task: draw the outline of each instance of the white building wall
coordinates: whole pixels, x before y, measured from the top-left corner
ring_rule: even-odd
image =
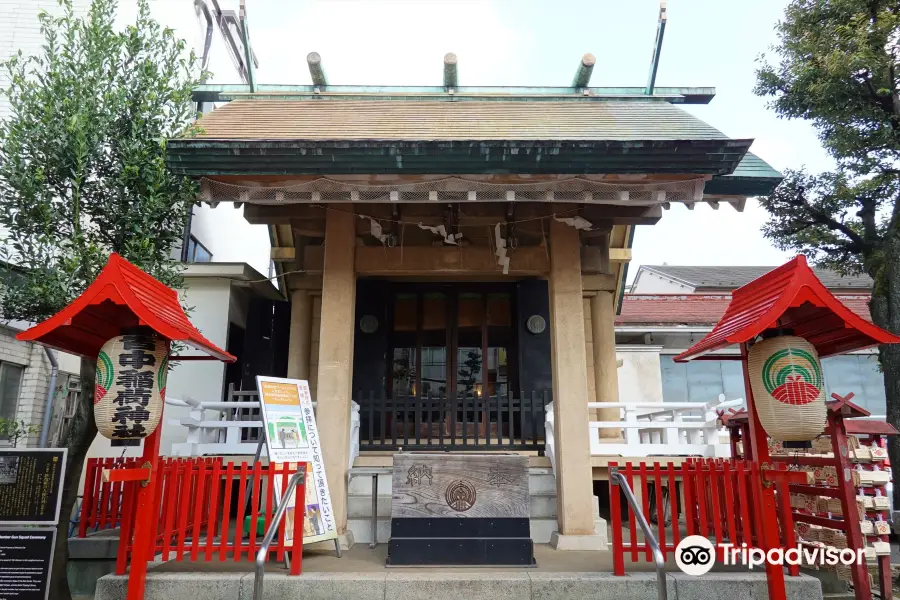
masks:
[[[631,289],[631,293],[636,294],[686,294],[694,293],[695,289],[691,286],[673,281],[671,279],[663,277],[653,272],[641,269],[636,277]]]
[[[620,346],[616,348],[617,358],[622,361],[622,366],[617,369],[619,394],[619,401],[639,403],[663,401],[662,386],[662,377],[660,365],[660,356],[661,346],[647,346],[635,345],[633,346]]]
[[[44,40],[39,28],[38,14],[42,9],[52,14],[59,14],[60,8],[58,0],[0,0],[0,61],[6,61],[20,50],[25,57],[39,54]],[[71,0],[76,14],[85,14],[90,6],[90,0]],[[0,120],[9,116],[9,105],[4,96],[0,96]],[[5,89],[9,83],[8,73],[4,70],[0,70],[0,89]]]

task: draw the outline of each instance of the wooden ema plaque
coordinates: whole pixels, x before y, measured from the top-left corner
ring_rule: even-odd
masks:
[[[511,454],[468,454],[405,453],[393,455],[391,536],[387,562],[388,566],[447,565],[534,566],[534,561],[529,521],[530,513],[527,457]]]

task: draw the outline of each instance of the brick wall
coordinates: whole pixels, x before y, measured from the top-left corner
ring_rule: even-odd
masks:
[[[25,367],[19,390],[16,419],[40,427],[43,415],[51,370],[50,364],[42,347],[31,343],[20,342],[15,339],[15,330],[0,326],[0,361],[16,364]],[[37,446],[39,439],[39,434],[19,440],[19,446]]]

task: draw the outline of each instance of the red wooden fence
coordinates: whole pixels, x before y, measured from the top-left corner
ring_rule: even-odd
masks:
[[[740,548],[744,542],[749,547],[761,547],[762,527],[761,500],[759,496],[763,476],[758,462],[724,459],[694,459],[677,466],[672,463],[627,463],[618,469],[642,504],[641,511],[652,528],[655,520],[657,539],[664,557],[673,554],[683,535],[698,535],[709,538],[716,546],[717,560],[724,561],[724,551],[718,544],[732,544]],[[651,547],[638,537],[638,527],[635,516],[615,485],[610,484],[610,494],[614,571],[615,575],[625,575],[624,557],[629,552],[632,562],[638,562],[642,556],[648,563],[653,561]],[[795,547],[795,540],[789,505],[781,516],[782,547]],[[627,512],[627,533],[623,531],[623,506]],[[786,489],[787,483],[776,482],[777,489]],[[799,567],[790,567],[791,574],[798,574]],[[671,514],[667,523],[666,510]]]
[[[257,532],[257,521],[261,516],[267,531],[276,504],[275,485],[280,485],[278,497],[283,497],[289,480],[297,467],[286,464],[224,464],[220,458],[169,459],[160,460],[154,514],[139,516],[157,520],[157,532],[153,545],[153,554],[162,554],[162,560],[239,561],[243,559],[254,560],[263,536]],[[134,508],[136,485],[103,483],[100,476],[103,468],[139,467],[135,458],[115,463],[115,459],[89,459],[81,513],[79,537],[84,537],[89,529],[120,526],[120,541],[116,572],[124,575],[133,550]],[[279,533],[270,547],[271,555],[281,562],[292,546],[292,542],[284,543],[288,521],[293,523],[293,539],[301,540],[303,535],[303,518],[294,519],[289,509],[288,518],[282,520]],[[298,555],[292,562],[292,574],[299,574],[301,561]],[[302,484],[296,489],[302,507],[305,490]],[[250,523],[246,531],[244,521],[249,515]]]
[[[119,482],[113,483],[102,481],[102,469],[136,467],[139,463],[139,459],[135,458],[118,459],[114,458],[89,458],[86,462],[83,495],[79,518],[78,537],[85,537],[89,531],[94,531],[119,527],[121,520],[121,508],[123,493],[123,483]]]

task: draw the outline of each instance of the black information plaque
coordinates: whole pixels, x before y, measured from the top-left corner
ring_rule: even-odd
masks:
[[[0,524],[17,524],[56,525],[59,520],[63,476],[65,471],[67,449],[0,449]]]
[[[0,528],[0,600],[48,600],[49,584],[56,535],[56,529],[30,528]]]

